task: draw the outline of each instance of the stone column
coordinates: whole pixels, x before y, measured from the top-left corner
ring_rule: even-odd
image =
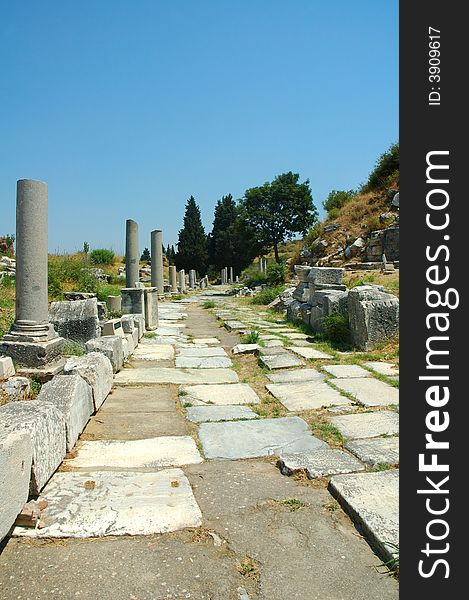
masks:
[[[162,244],[163,242],[161,230],[155,230],[151,232],[151,286],[158,288],[158,294],[161,295],[164,293],[163,272],[163,259]]]
[[[234,282],[234,278],[233,267],[230,267],[230,271],[229,280],[230,284],[233,284]]]
[[[193,289],[196,287],[196,271],[193,269],[192,268],[189,272],[189,287]]]
[[[139,262],[140,256],[139,251],[138,228],[138,224],[134,221],[130,219],[126,221],[126,288],[131,288],[135,287],[136,282],[139,282]]]
[[[181,293],[185,293],[186,289],[185,277],[185,273],[184,269],[181,269],[179,272],[178,276],[179,278],[179,290]]]
[[[176,266],[170,264],[169,269],[169,283],[171,287],[171,292],[177,292],[177,270]]]
[[[9,333],[4,336],[0,350],[14,359],[20,364],[29,367],[40,367],[60,356],[64,340],[58,336],[49,320],[48,303],[48,189],[47,184],[39,181],[25,179],[17,181],[16,230],[16,303],[15,320]]]

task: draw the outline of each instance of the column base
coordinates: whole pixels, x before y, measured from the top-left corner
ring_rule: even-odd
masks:
[[[14,341],[3,339],[0,344],[0,352],[11,357],[17,364],[27,367],[41,367],[54,361],[61,356],[62,351],[65,340],[59,337],[43,342],[38,342]]]

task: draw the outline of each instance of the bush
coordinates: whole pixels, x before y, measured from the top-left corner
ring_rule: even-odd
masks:
[[[53,256],[49,257],[48,269],[49,295],[54,299],[59,300],[63,298],[63,293],[65,290],[70,291],[97,292],[98,281],[89,270],[89,263],[85,255],[75,255]]]
[[[329,218],[336,218],[331,216],[331,212],[333,209],[337,209],[337,212],[349,201],[356,195],[356,192],[353,190],[344,191],[332,190],[329,194],[327,198],[323,203],[324,210],[328,210]]]
[[[389,149],[379,157],[374,169],[370,174],[368,180],[362,188],[361,192],[366,192],[378,190],[388,185],[393,178],[396,178],[399,171],[399,142],[391,145]]]
[[[340,213],[340,209],[336,207],[330,210],[328,214],[328,218],[331,220],[337,219]]]
[[[263,290],[251,299],[251,304],[262,305],[268,305],[280,295],[284,290],[284,286],[280,286],[276,287],[270,287]]]
[[[279,263],[275,263],[271,265],[267,268],[266,278],[266,282],[271,286],[278,286],[284,284],[285,282],[287,271],[287,266],[285,262],[281,262]]]
[[[212,300],[208,300],[204,302],[202,306],[205,309],[211,309],[216,307],[216,303]]]
[[[304,238],[303,242],[306,248],[311,248],[312,244],[316,239],[320,238],[323,233],[324,225],[318,221],[308,232]]]
[[[244,335],[242,339],[242,343],[247,344],[254,344],[258,343],[260,334],[259,331],[253,330],[248,334]]]
[[[90,259],[93,264],[106,265],[112,265],[114,261],[115,255],[113,251],[108,249],[94,249],[90,254]]]
[[[251,265],[244,270],[241,274],[240,279],[243,284],[248,287],[253,287],[267,283],[267,277],[265,273],[259,271],[257,265]]]
[[[349,316],[337,313],[325,317],[323,321],[323,336],[334,345],[340,347],[348,347],[350,344],[350,327],[348,317]]]

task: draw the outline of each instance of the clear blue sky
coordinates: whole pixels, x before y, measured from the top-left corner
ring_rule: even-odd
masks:
[[[331,189],[351,189],[365,180],[377,158],[398,136],[398,0],[334,0],[172,0],[26,0],[1,3],[0,25],[0,234],[15,232],[15,180],[25,178],[41,179],[49,184],[49,250],[74,251],[88,241],[92,247],[111,247],[119,253],[124,249],[125,220],[130,217],[140,224],[140,246],[148,246],[151,229],[163,228],[165,244],[176,243],[187,198],[192,194],[200,205],[206,231],[211,229],[215,201],[226,193],[240,199],[244,190],[291,170],[310,180],[314,199],[318,208]]]

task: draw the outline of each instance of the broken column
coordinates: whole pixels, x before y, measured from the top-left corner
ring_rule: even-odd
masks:
[[[193,269],[192,268],[189,272],[189,286],[192,290],[193,289],[196,287],[196,271]]]
[[[138,224],[130,219],[126,221],[126,255],[125,259],[126,265],[126,288],[133,288],[138,281],[139,283],[139,260],[140,256],[139,252],[138,229]]]
[[[147,330],[155,330],[158,326],[158,301],[159,289],[155,287],[144,288],[145,315],[145,324]]]
[[[186,289],[185,276],[185,270],[183,269],[181,269],[178,274],[179,282],[179,290],[181,293],[185,293]]]
[[[17,181],[16,232],[16,305],[15,320],[9,333],[5,335],[0,346],[0,352],[10,356],[20,364],[29,367],[40,367],[54,360],[60,355],[64,341],[58,335],[49,321],[48,306],[48,189],[47,184],[39,181],[25,179]]]
[[[171,291],[172,292],[176,292],[178,291],[177,286],[177,269],[175,265],[170,265],[169,268],[169,280]]]
[[[151,286],[157,288],[158,294],[162,295],[164,291],[163,286],[163,271],[162,230],[155,230],[151,232]]]

